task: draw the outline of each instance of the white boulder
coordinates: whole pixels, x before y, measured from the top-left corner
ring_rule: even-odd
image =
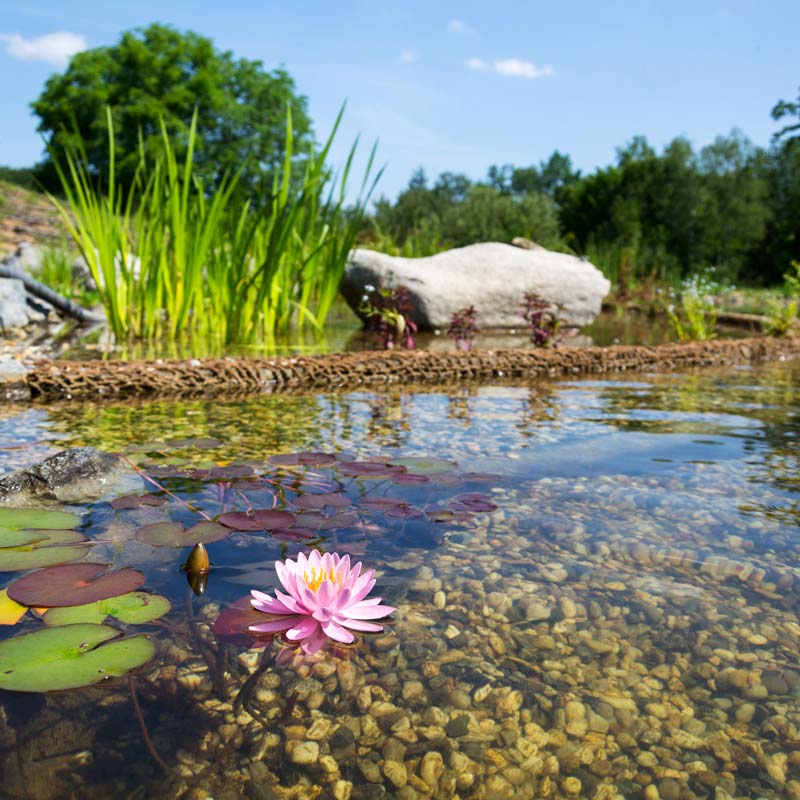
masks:
[[[447,328],[453,313],[471,306],[476,308],[480,328],[519,327],[523,324],[519,312],[526,292],[533,292],[560,309],[560,317],[568,324],[578,326],[589,324],[599,312],[603,298],[610,291],[610,283],[594,265],[578,257],[550,251],[543,248],[532,250],[501,243],[480,243],[443,252],[430,257],[414,259],[396,257],[364,249],[356,249],[351,252],[340,290],[352,309],[357,310],[368,286],[405,287],[409,290],[414,309],[413,319],[421,329]]]

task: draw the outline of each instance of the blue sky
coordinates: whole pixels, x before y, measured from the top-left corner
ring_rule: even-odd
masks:
[[[2,0],[0,19],[0,163],[23,167],[39,159],[43,147],[27,104],[39,95],[46,79],[74,49],[113,44],[123,30],[157,21],[210,36],[218,47],[262,62],[269,69],[283,64],[306,96],[318,138],[324,139],[343,100],[349,104],[333,158],[341,159],[358,132],[365,144],[379,139],[379,162],[388,164],[378,192],[393,198],[419,165],[432,177],[447,169],[482,179],[491,164],[529,165],[546,158],[555,148],[570,155],[578,168],[587,171],[614,161],[616,148],[641,133],[659,148],[678,134],[701,146],[737,126],[757,144],[767,145],[777,127],[769,112],[778,99],[795,99],[800,81],[800,3],[790,0],[611,0],[607,2],[479,2],[354,0],[291,2],[220,0],[114,2],[93,0]]]

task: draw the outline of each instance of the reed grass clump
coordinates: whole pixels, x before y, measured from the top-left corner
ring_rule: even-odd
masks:
[[[286,147],[281,170],[275,175],[268,201],[258,208],[238,190],[239,174],[227,175],[213,189],[204,185],[193,169],[197,130],[197,114],[192,120],[183,157],[178,159],[175,144],[162,121],[162,148],[155,158],[148,158],[142,146],[133,186],[124,191],[116,180],[113,122],[108,109],[110,167],[102,192],[88,167],[85,151],[79,146],[67,152],[65,164],[56,164],[66,201],[51,196],[69,232],[85,258],[98,289],[111,329],[117,340],[175,338],[186,336],[211,337],[228,343],[266,340],[295,326],[321,328],[336,296],[349,252],[355,240],[366,205],[381,172],[372,179],[375,151],[372,147],[355,205],[345,207],[346,193],[358,141],[354,142],[341,174],[336,179],[325,164],[344,111],[339,112],[331,134],[319,152],[308,153],[300,180],[293,175],[294,151],[291,114],[287,108]]]

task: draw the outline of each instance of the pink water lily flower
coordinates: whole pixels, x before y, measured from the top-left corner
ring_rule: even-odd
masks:
[[[352,643],[355,637],[352,631],[379,632],[384,629],[382,625],[367,621],[382,618],[394,612],[395,608],[381,604],[381,597],[365,598],[375,585],[374,570],[361,571],[362,563],[357,561],[351,568],[349,555],[341,556],[329,553],[322,555],[314,549],[308,555],[300,553],[295,560],[275,561],[276,574],[287,593],[275,589],[275,597],[256,590],[251,591],[251,604],[256,610],[282,617],[250,626],[251,631],[265,633],[284,631],[287,639],[300,644],[305,653],[314,654],[325,644],[326,638],[343,643]]]

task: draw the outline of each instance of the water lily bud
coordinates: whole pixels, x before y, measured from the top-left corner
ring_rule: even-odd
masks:
[[[211,570],[211,563],[207,551],[202,543],[196,543],[188,558],[185,566],[187,573],[204,574]]]

